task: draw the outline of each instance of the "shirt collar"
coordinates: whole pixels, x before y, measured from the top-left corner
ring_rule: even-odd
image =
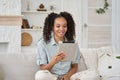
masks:
[[[53,35],[51,38],[51,42],[50,40],[51,44],[52,45],[57,45],[56,41],[55,40]]]
[[[52,46],[53,45],[57,45],[57,44],[54,38],[54,34],[52,33],[50,42]],[[67,41],[67,38],[65,36],[65,41]]]

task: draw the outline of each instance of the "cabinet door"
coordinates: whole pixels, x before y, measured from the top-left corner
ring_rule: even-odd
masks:
[[[111,45],[111,35],[112,37],[111,32],[111,12],[112,12],[111,8],[111,3],[110,1],[112,0],[107,0],[110,2],[108,2],[110,5],[108,8],[108,10],[106,10],[106,12],[102,14],[98,14],[96,11],[97,8],[102,7],[103,7],[104,3],[104,0],[82,0],[83,6],[82,10],[83,14],[82,12],[83,16],[83,24],[82,28],[83,34],[82,39],[84,48],[85,47],[98,47],[107,46]]]

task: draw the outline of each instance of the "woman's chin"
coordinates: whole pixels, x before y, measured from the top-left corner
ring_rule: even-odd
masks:
[[[63,38],[64,36],[65,35],[60,35],[59,38]]]

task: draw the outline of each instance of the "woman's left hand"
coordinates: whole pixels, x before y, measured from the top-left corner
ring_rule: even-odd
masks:
[[[62,76],[61,80],[70,80],[70,77],[66,74]]]

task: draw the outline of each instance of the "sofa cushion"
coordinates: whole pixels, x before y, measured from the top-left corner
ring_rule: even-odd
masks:
[[[87,69],[87,67],[85,63],[85,61],[82,54],[81,53],[80,60],[80,64],[78,66],[78,72],[82,71]]]
[[[84,49],[81,49],[81,54],[82,54],[85,61],[86,65],[88,69],[97,69],[98,67],[98,59],[96,58],[98,58],[96,53],[96,49],[92,48],[86,49],[82,48]]]
[[[1,76],[5,79],[3,80],[34,80],[35,73],[38,71],[39,67],[36,65],[37,53],[20,53],[22,54],[14,53],[0,53],[0,71],[2,71],[3,76]]]

